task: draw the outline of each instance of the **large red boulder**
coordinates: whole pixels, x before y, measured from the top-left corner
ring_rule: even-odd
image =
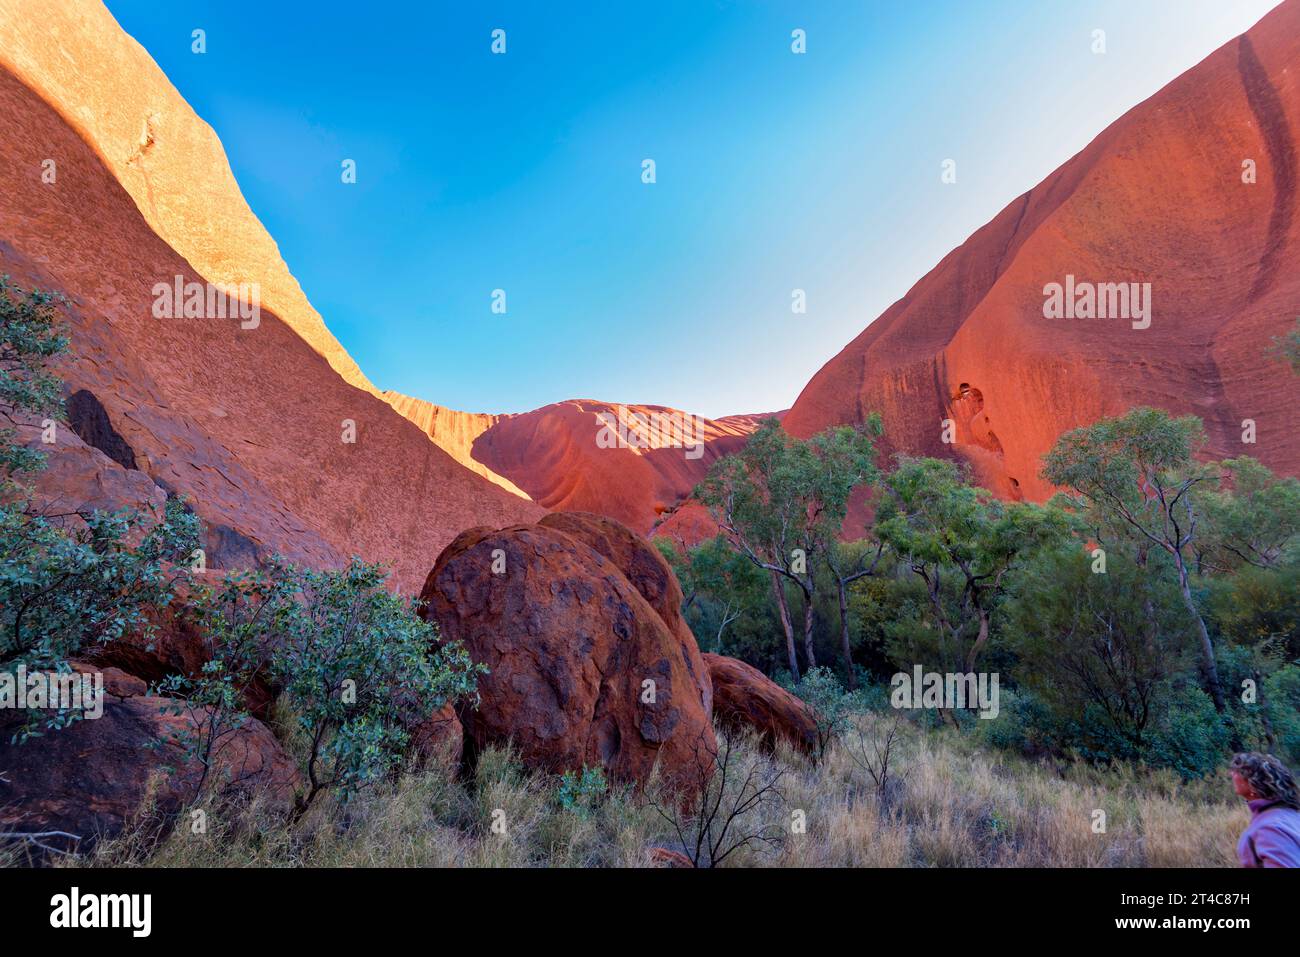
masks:
[[[685,650],[687,667],[697,683],[707,711],[711,714],[712,692],[708,671],[702,660],[696,641],[681,612],[684,597],[676,577],[667,561],[654,545],[622,524],[601,515],[583,512],[558,512],[546,515],[537,524],[558,530],[589,545],[616,566],[658,614]]]
[[[485,745],[512,742],[527,765],[556,772],[590,766],[601,766],[612,780],[644,784],[657,763],[665,779],[698,779],[701,767],[712,767],[715,742],[699,669],[692,666],[699,652],[689,634],[675,633],[615,564],[582,540],[546,525],[518,525],[496,531],[479,527],[460,534],[440,555],[422,590],[423,615],[437,621],[445,639],[462,641],[474,660],[490,669],[479,681],[480,706],[460,708],[468,760]]]
[[[816,724],[808,706],[799,698],[782,688],[755,668],[734,658],[706,653],[702,657],[710,673],[714,695],[714,716],[720,725],[733,729],[754,731],[771,747],[778,740],[783,740],[798,750],[810,753],[815,749],[817,740]]]
[[[183,704],[174,699],[142,695],[116,696],[108,689],[125,690],[121,682],[107,682],[102,714],[16,745],[10,741],[26,713],[15,711],[0,713],[0,831],[24,833],[62,831],[81,839],[51,838],[49,844],[67,850],[87,850],[99,838],[115,836],[147,809],[153,822],[166,823],[197,794],[202,768],[189,758],[181,741],[198,727],[194,711],[172,712]],[[301,782],[297,767],[264,723],[250,718],[220,739],[206,780],[223,796],[260,794],[272,808],[287,811]]]

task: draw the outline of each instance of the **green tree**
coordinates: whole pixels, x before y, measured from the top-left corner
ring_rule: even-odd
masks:
[[[1170,678],[1179,671],[1191,624],[1181,627],[1181,601],[1172,585],[1154,579],[1132,559],[1122,555],[1111,558],[1104,574],[1096,573],[1091,557],[1079,545],[1040,554],[1014,577],[1007,604],[1007,643],[1018,659],[1014,672],[1018,684],[1031,690],[1054,713],[1056,725],[1086,726],[1090,716],[1098,713],[1132,753],[1140,756]],[[1147,628],[1149,602],[1165,626],[1153,632]]]
[[[1289,559],[1294,562],[1296,546],[1300,539],[1300,480],[1279,477],[1255,459],[1243,456],[1218,463],[1222,486],[1217,490],[1208,487],[1198,497],[1197,503],[1205,517],[1204,531],[1190,545],[1196,549],[1197,565],[1215,572],[1233,571],[1246,565],[1273,570]]]
[[[682,611],[704,650],[722,651],[727,630],[746,618],[763,618],[767,609],[765,602],[766,593],[762,572],[747,558],[730,547],[725,539],[720,535],[688,548],[659,537],[654,541],[673,569],[684,592]]]
[[[985,490],[969,484],[956,463],[939,459],[901,457],[897,468],[885,478],[885,490],[877,514],[876,533],[925,585],[946,669],[952,670],[959,661],[969,673],[989,641],[993,612],[1006,587],[1007,577],[1034,550],[1059,544],[1070,532],[1069,518],[1056,507],[1001,502]]]
[[[1274,345],[1273,350],[1274,354],[1289,364],[1294,372],[1300,373],[1300,319],[1297,320],[1295,325],[1287,334],[1273,338]]]
[[[832,541],[826,551],[825,559],[836,586],[839,617],[841,654],[846,671],[847,686],[850,691],[857,690],[856,670],[853,663],[849,611],[849,588],[856,581],[876,574],[885,550],[883,541],[871,542],[861,540],[854,542]]]
[[[67,349],[68,340],[59,323],[57,311],[66,301],[61,295],[37,290],[25,291],[11,283],[10,277],[0,275],[0,421],[0,477],[4,480],[0,492],[8,498],[18,491],[9,485],[12,475],[38,470],[45,460],[42,454],[18,441],[17,427],[45,418],[63,419],[60,379],[50,370],[50,363]]]
[[[809,668],[817,666],[813,640],[814,601],[816,586],[815,562],[842,527],[852,489],[874,477],[874,447],[868,432],[847,427],[831,429],[803,442],[786,434],[776,419],[765,421],[739,453],[720,459],[694,493],[708,508],[733,547],[768,574],[785,636],[787,655],[792,675],[797,679],[799,672],[793,625],[782,581],[794,583],[804,597],[803,645]]]
[[[1172,560],[1185,607],[1197,625],[1203,677],[1216,709],[1221,713],[1227,708],[1216,667],[1214,645],[1191,590],[1189,552],[1201,526],[1194,493],[1215,480],[1216,470],[1194,461],[1205,440],[1200,420],[1193,416],[1174,418],[1161,409],[1137,408],[1118,418],[1106,419],[1064,434],[1044,459],[1043,476],[1049,481],[1074,492],[1074,504],[1085,512],[1102,512],[1107,525],[1121,525],[1152,546],[1164,551]]]

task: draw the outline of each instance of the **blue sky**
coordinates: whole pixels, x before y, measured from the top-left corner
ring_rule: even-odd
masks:
[[[998,2],[779,2],[718,0],[347,3],[330,0],[106,0],[109,8],[221,138],[243,193],[330,328],[376,384],[468,411],[516,412],[569,397],[666,404],[709,415],[784,409],[823,364],[968,235],[1078,151],[1109,123],[1260,18],[1276,0],[1002,0]],[[791,290],[806,290],[807,314],[791,313]],[[207,53],[191,53],[191,30],[206,30]],[[508,314],[492,314],[491,293],[506,290]],[[489,51],[494,28],[506,30],[507,53]],[[356,160],[357,183],[341,183],[342,160]],[[794,28],[806,30],[807,53],[790,52]],[[644,158],[656,161],[657,183],[640,182]],[[957,162],[957,184],[941,183],[941,163]],[[1106,31],[1106,53],[1092,52],[1095,29]]]

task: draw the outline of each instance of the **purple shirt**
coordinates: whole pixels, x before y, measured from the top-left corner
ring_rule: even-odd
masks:
[[[1300,812],[1269,800],[1258,799],[1247,802],[1253,818],[1243,833],[1237,847],[1237,853],[1243,868],[1300,868]]]

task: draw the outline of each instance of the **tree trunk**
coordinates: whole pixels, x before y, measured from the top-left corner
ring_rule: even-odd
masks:
[[[770,571],[774,594],[776,600],[785,637],[789,664],[793,681],[797,684],[800,680],[800,673],[797,661],[797,656],[792,623],[781,577],[776,571]]]
[[[847,590],[843,580],[837,576],[837,581],[841,636],[841,650],[847,677],[847,688],[851,691],[856,690],[856,676],[852,660],[848,620],[847,597]]]
[[[804,644],[808,669],[816,668],[816,662],[813,641],[814,610],[812,593],[805,589],[804,596],[805,600],[804,619]]]
[[[1191,593],[1188,571],[1181,552],[1176,549],[1174,553],[1179,579],[1180,589],[1185,605],[1195,620],[1201,645],[1203,675],[1218,713],[1225,713],[1226,706],[1216,666],[1213,644],[1209,636],[1205,623],[1196,606]]]
[[[979,629],[977,637],[969,652],[966,664],[967,673],[974,673],[976,659],[986,644],[989,636],[989,629],[990,625],[988,612],[982,608],[979,611]]]

